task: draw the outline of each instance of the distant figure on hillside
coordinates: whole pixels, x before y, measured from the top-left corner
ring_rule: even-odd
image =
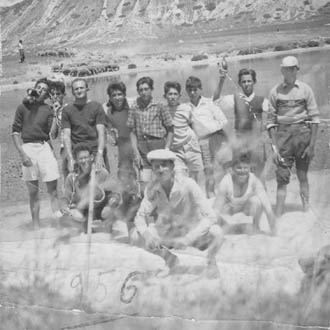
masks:
[[[283,76],[283,82],[277,85],[271,90],[269,99],[270,103],[269,116],[267,126],[272,142],[272,147],[277,168],[276,172],[277,184],[277,192],[276,215],[281,216],[283,212],[286,197],[287,185],[290,180],[291,168],[295,162],[300,188],[300,193],[304,211],[309,210],[309,186],[307,174],[310,162],[314,155],[314,151],[318,127],[320,122],[318,109],[313,92],[310,86],[303,82],[297,80],[297,74],[299,70],[299,66],[297,58],[293,56],[288,56],[282,59],[281,68],[281,72]]]
[[[23,63],[25,61],[25,57],[24,48],[22,40],[19,40],[18,45],[20,59],[20,63]]]

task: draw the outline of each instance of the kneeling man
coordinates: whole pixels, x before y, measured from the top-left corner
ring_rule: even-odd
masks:
[[[249,153],[234,155],[231,173],[226,174],[219,185],[214,203],[214,208],[218,214],[218,218],[221,219],[223,215],[227,214],[232,215],[241,212],[248,216],[252,216],[254,230],[256,233],[259,229],[259,224],[263,211],[266,213],[270,229],[273,235],[275,232],[275,217],[269,199],[262,183],[254,174],[250,172],[251,166],[250,157]]]
[[[78,144],[74,150],[74,156],[77,167],[77,172],[70,173],[66,179],[65,184],[62,212],[68,215],[76,222],[82,223],[86,228],[88,214],[89,200],[89,187],[92,165],[94,158],[92,150],[88,144]],[[107,193],[105,190],[104,185],[109,178],[109,174],[105,168],[102,167],[96,171],[95,180],[93,219],[100,220],[102,211],[107,202]]]
[[[194,180],[185,176],[175,175],[174,164],[176,157],[174,153],[168,150],[160,149],[151,151],[147,155],[148,160],[151,164],[155,180],[147,186],[143,200],[135,218],[135,225],[136,229],[131,236],[132,243],[142,245],[147,249],[157,254],[163,255],[169,267],[173,266],[170,258],[166,259],[166,253],[161,253],[171,248],[183,249],[188,246],[203,247],[208,247],[208,266],[216,267],[215,258],[224,240],[222,229],[216,223],[216,216],[204,193]]]

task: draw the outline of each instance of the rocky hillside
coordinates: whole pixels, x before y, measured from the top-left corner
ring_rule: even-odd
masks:
[[[201,33],[214,33],[219,30],[240,27],[240,28],[290,22],[295,22],[313,19],[321,19],[330,15],[330,0],[183,0],[44,0],[1,0],[1,7],[2,38],[5,51],[15,46],[18,39],[22,39],[31,46],[78,46],[82,40],[89,43],[100,42],[108,44],[118,41],[130,41],[139,39],[175,37],[176,38],[196,32]]]

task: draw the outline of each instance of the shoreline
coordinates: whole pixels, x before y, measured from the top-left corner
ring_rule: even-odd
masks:
[[[226,55],[227,62],[237,62],[243,60],[280,57],[281,56],[315,52],[326,51],[330,49],[329,43],[321,46],[316,47],[296,48],[288,50],[278,51],[267,51],[255,54],[239,55],[231,55],[224,52],[218,56],[216,53],[208,54],[209,58],[198,61],[190,61],[193,56],[192,54],[170,62],[169,61],[157,62],[157,55],[152,56],[152,61],[155,61],[149,66],[138,66],[134,69],[123,68],[112,72],[104,72],[96,75],[92,75],[84,77],[87,81],[97,79],[95,80],[123,74],[124,75],[137,75],[146,72],[155,72],[177,67],[188,66],[192,67],[213,65],[220,61],[221,57]],[[13,84],[6,84],[2,85],[0,79],[0,93],[20,90],[31,87],[34,81],[26,81],[28,79],[25,74],[25,81],[21,83]],[[63,79],[66,84],[68,84],[77,77],[65,76],[62,74],[54,73],[50,73],[59,80]],[[146,64],[144,59],[141,65]]]

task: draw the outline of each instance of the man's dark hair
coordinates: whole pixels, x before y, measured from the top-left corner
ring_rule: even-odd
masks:
[[[75,78],[72,82],[71,85],[72,91],[73,89],[74,82],[75,83],[79,81],[83,81],[85,84],[86,88],[88,88],[88,85],[87,80],[81,77],[79,77]]]
[[[251,154],[250,152],[246,152],[234,151],[233,153],[232,166],[234,166],[240,163],[250,164],[251,162]]]
[[[165,81],[164,87],[164,91],[165,97],[166,95],[169,91],[172,88],[178,91],[179,95],[181,92],[181,86],[179,82],[173,81],[167,81],[166,83]]]
[[[253,81],[255,84],[257,80],[256,79],[256,74],[255,70],[251,69],[244,68],[240,70],[238,74],[238,80],[239,84],[243,75],[251,75]]]
[[[20,43],[23,43],[22,40],[19,40]]]
[[[88,151],[90,155],[91,153],[92,155],[92,150],[90,146],[88,144],[84,143],[80,143],[76,145],[73,150],[73,155],[76,160],[77,158],[77,156],[79,152],[84,151]]]
[[[197,88],[202,89],[202,84],[201,80],[197,77],[193,76],[189,76],[187,80],[186,81],[186,90],[194,88]]]
[[[152,78],[148,77],[143,77],[139,79],[136,84],[137,90],[138,90],[140,85],[145,84],[147,84],[152,91],[154,87],[154,82]]]
[[[47,85],[48,87],[48,91],[50,90],[51,86],[51,81],[46,78],[41,78],[37,80],[35,84],[35,88],[36,88],[38,84],[43,83]]]
[[[65,86],[64,82],[60,81],[52,81],[51,84],[50,90],[58,90],[63,94],[65,94]]]
[[[122,82],[113,82],[109,84],[107,88],[107,93],[110,98],[112,92],[114,91],[118,91],[122,92],[126,97],[126,85]]]

